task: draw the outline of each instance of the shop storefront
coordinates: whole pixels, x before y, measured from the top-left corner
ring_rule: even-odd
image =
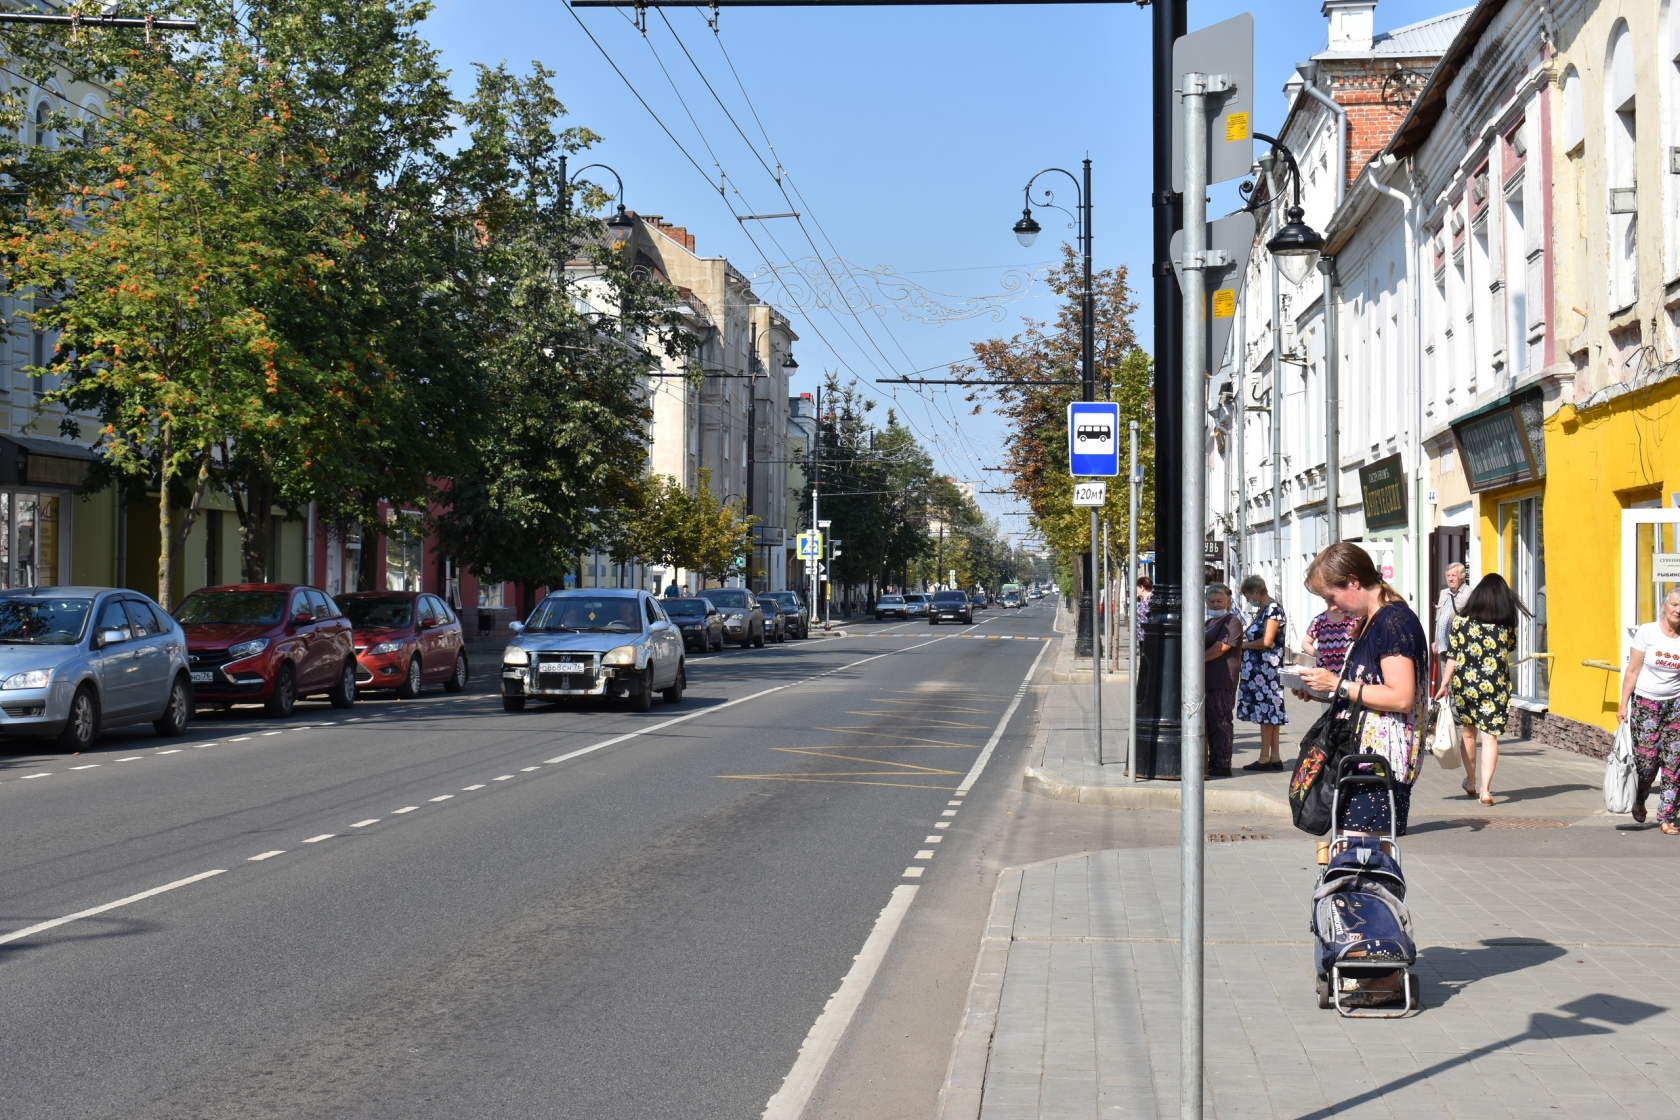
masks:
[[[0,587],[13,588],[62,585],[72,583],[72,504],[74,489],[85,479],[93,454],[79,445],[24,437],[0,437]]]

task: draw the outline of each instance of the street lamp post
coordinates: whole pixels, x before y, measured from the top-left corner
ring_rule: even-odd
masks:
[[[1081,314],[1081,401],[1095,401],[1094,342],[1094,293],[1092,283],[1092,194],[1091,159],[1083,160],[1083,181],[1062,168],[1048,168],[1034,175],[1025,186],[1022,217],[1013,228],[1021,246],[1029,247],[1034,243],[1041,228],[1032,215],[1032,189],[1037,179],[1046,174],[1058,173],[1067,177],[1074,185],[1078,212],[1080,250],[1083,261],[1083,280]],[[1088,555],[1082,557],[1083,583],[1076,629],[1075,656],[1095,656],[1092,595],[1093,566]],[[1062,208],[1054,203],[1052,191],[1045,187],[1039,206]]]
[[[617,204],[616,213],[605,222],[615,242],[623,240],[634,227],[635,219],[627,212],[624,202],[624,190],[622,179],[616,171],[609,166],[601,163],[593,163],[579,169],[568,177],[567,156],[562,154],[560,158],[560,177],[563,184],[561,204],[563,209],[569,213],[571,205],[571,191],[585,171],[596,169],[604,170],[613,176],[617,189],[614,197]]]

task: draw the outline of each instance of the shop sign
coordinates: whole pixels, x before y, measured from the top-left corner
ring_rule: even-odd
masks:
[[[1478,492],[1533,480],[1543,475],[1523,409],[1527,401],[1508,403],[1454,426],[1471,491]]]
[[[1379,531],[1405,527],[1408,522],[1406,498],[1406,482],[1401,456],[1396,454],[1363,467],[1359,471],[1365,527],[1367,531]]]

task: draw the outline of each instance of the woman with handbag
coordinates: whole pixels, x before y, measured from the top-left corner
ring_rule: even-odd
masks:
[[[1630,723],[1639,782],[1631,816],[1642,823],[1647,815],[1645,804],[1659,769],[1664,779],[1665,788],[1656,815],[1664,834],[1680,835],[1675,820],[1680,783],[1680,587],[1670,588],[1657,621],[1640,625],[1633,636],[1627,669],[1623,674],[1618,720]]]
[[[1461,754],[1467,774],[1462,787],[1485,805],[1494,805],[1491,788],[1498,757],[1498,737],[1507,725],[1513,688],[1509,660],[1517,646],[1516,631],[1519,613],[1529,613],[1501,575],[1492,572],[1478,583],[1460,614],[1452,619],[1448,631],[1448,652],[1436,698],[1450,694],[1455,717],[1462,728]]]
[[[1340,541],[1321,552],[1308,569],[1306,583],[1310,592],[1324,597],[1359,624],[1341,675],[1319,668],[1301,670],[1301,679],[1314,691],[1334,693],[1332,718],[1355,718],[1360,722],[1353,739],[1357,752],[1383,754],[1396,778],[1394,791],[1395,833],[1405,835],[1412,788],[1419,773],[1422,719],[1428,705],[1429,639],[1420,621],[1398,592],[1383,581],[1369,555],[1355,544]],[[1342,810],[1342,830],[1355,835],[1384,835],[1390,830],[1389,805],[1385,794],[1364,791],[1349,798]]]
[[[1281,728],[1288,721],[1279,671],[1282,664],[1284,612],[1280,604],[1270,597],[1266,583],[1260,576],[1252,575],[1243,580],[1240,589],[1243,596],[1257,611],[1244,632],[1241,646],[1242,660],[1235,715],[1237,719],[1260,725],[1260,758],[1242,768],[1253,771],[1283,771],[1279,745]]]

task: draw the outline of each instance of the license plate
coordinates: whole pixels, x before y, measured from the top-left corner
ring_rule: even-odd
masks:
[[[579,674],[585,672],[585,666],[576,662],[552,662],[540,664],[539,668],[542,673],[549,673]]]
[[[194,683],[211,683],[215,680],[213,672],[207,671],[195,671],[191,673],[191,678]]]

